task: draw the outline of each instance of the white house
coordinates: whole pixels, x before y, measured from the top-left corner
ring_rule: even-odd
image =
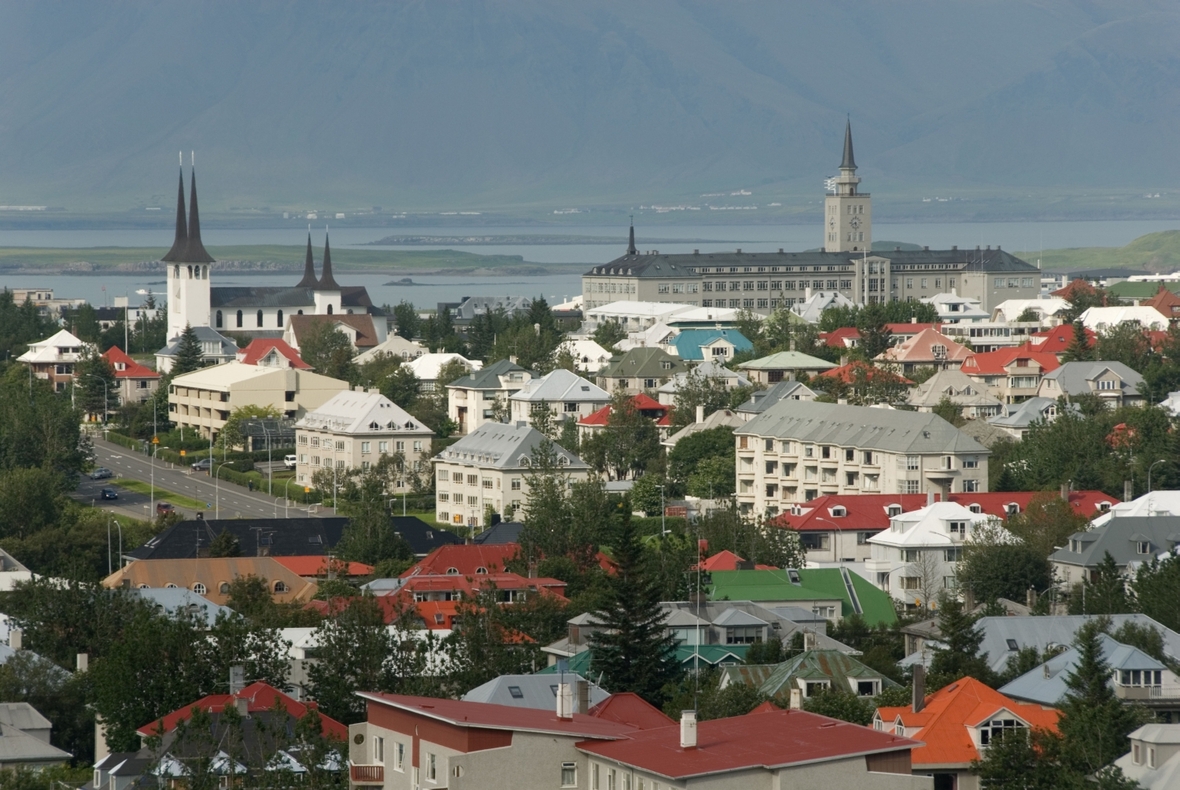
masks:
[[[559,368],[540,378],[527,381],[521,389],[509,396],[511,416],[514,421],[525,421],[533,425],[535,412],[543,407],[549,410],[554,421],[577,420],[594,412],[610,402],[610,395],[603,388],[567,370]]]
[[[1153,307],[1122,305],[1109,307],[1091,307],[1081,314],[1080,319],[1085,328],[1101,333],[1106,330],[1135,320],[1145,329],[1165,331],[1169,328],[1169,318]]]
[[[405,338],[396,334],[388,336],[384,341],[360,354],[356,359],[357,364],[365,364],[381,354],[388,354],[405,362],[417,359],[428,353],[427,348],[414,341]]]
[[[476,360],[469,360],[457,353],[426,353],[406,363],[408,368],[419,381],[419,389],[423,392],[433,392],[442,367],[451,362],[457,361],[464,365],[469,372],[482,370],[483,362]]]
[[[567,352],[573,357],[575,367],[579,372],[588,373],[595,373],[608,363],[612,355],[609,351],[593,340],[584,338],[582,339],[569,339],[563,342],[558,348],[558,353]]]

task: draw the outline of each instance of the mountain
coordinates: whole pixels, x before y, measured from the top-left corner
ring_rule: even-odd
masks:
[[[1173,0],[831,0],[822,3],[693,1],[432,0],[378,3],[180,1],[107,3],[6,0],[0,14],[0,204],[126,207],[167,204],[178,150],[196,149],[204,208],[370,206],[399,210],[438,206],[524,206],[699,199],[702,193],[743,188],[811,196],[838,164],[845,117],[851,115],[861,173],[870,189],[900,191],[933,185],[959,188],[1164,189],[1180,177],[1173,133],[1180,122],[1180,9]]]

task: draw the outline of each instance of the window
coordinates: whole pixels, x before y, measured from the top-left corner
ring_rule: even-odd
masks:
[[[433,782],[436,780],[437,772],[437,759],[435,753],[428,753],[426,761],[426,780]]]
[[[874,680],[868,681],[857,681],[857,692],[858,696],[874,696],[877,692],[877,687],[878,681]]]
[[[515,699],[523,699],[524,696],[521,687],[517,686],[509,686],[508,689],[511,697]]]
[[[215,325],[217,329],[223,328],[223,315],[222,311],[218,310],[215,317]]]
[[[1149,554],[1151,551],[1151,546],[1150,542],[1144,541],[1138,541],[1137,544],[1137,554]]]
[[[284,327],[284,315],[283,310],[277,310],[276,323],[277,327],[282,328]]]
[[[977,457],[972,456],[964,459],[962,465],[964,469],[973,469],[978,468],[978,461]]]
[[[1002,738],[1005,732],[1024,728],[1024,726],[1019,720],[1013,719],[995,719],[984,723],[980,728],[980,741],[981,745],[988,746],[993,738]]]
[[[949,563],[959,562],[962,558],[962,553],[963,551],[961,547],[956,547],[952,548],[944,549],[944,560]]]
[[[862,531],[857,533],[857,545],[868,545],[868,541],[871,536],[875,533],[871,532]]]
[[[479,475],[467,474],[467,485],[473,487],[477,487],[479,484]]]
[[[239,310],[236,313],[236,325],[239,329],[243,327],[243,311]]]
[[[905,549],[901,550],[903,562],[911,563],[919,561],[920,550],[916,549]]]
[[[361,441],[361,450],[362,454],[369,454],[371,451],[371,442],[367,441]]]
[[[203,583],[197,582],[194,583],[192,588],[193,592],[199,595],[203,595],[206,594],[207,590],[206,586]]]
[[[373,758],[375,763],[380,764],[384,764],[385,757],[384,750],[384,738],[379,736],[373,738]]]
[[[950,521],[948,524],[950,534],[961,538],[966,535],[967,527],[967,522],[963,521]]]
[[[965,493],[974,493],[980,491],[980,484],[978,480],[972,479],[966,479],[962,481],[962,491]]]
[[[608,772],[608,777],[607,790],[616,790],[616,770],[610,769]]]
[[[904,590],[916,590],[920,589],[920,577],[900,577],[900,587]]]
[[[600,767],[598,763],[591,763],[591,790],[600,790]]]
[[[904,481],[904,491],[901,493],[912,494],[917,494],[921,493],[920,488],[920,481],[914,480]]]
[[[223,595],[228,595],[230,588],[230,584],[227,582],[222,582],[219,586],[219,593]]]
[[[909,471],[919,470],[920,466],[920,458],[917,456],[906,456],[906,469]]]
[[[577,787],[577,764],[574,762],[563,762],[561,766],[561,787]]]
[[[763,633],[763,627],[759,626],[734,626],[726,629],[726,644],[752,644],[762,639]]]
[[[256,326],[260,328],[263,327],[263,310],[259,309],[256,314]]]
[[[275,594],[280,594],[284,593],[289,592],[289,588],[287,586],[282,580],[274,582],[273,589]]]
[[[511,490],[517,491],[521,490],[521,478],[512,478],[510,486]]]

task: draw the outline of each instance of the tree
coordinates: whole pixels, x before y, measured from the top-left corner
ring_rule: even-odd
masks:
[[[93,713],[87,709],[87,682],[84,674],[65,672],[56,664],[28,650],[21,650],[12,655],[0,668],[0,698],[8,702],[26,702],[52,722],[51,743],[71,753],[80,764],[92,762],[94,745]],[[0,777],[0,786],[9,787]]]
[[[186,324],[185,328],[180,336],[172,366],[169,373],[171,379],[199,369],[205,366],[201,344],[193,328]]]
[[[214,558],[227,557],[238,557],[242,555],[241,546],[236,536],[226,528],[216,535],[209,545],[209,556]]]
[[[892,346],[892,334],[886,324],[887,317],[883,306],[875,303],[870,303],[861,308],[858,316],[856,325],[861,338],[859,346],[860,351],[866,359],[870,360],[874,359]]]
[[[1093,580],[1086,579],[1073,589],[1069,604],[1071,614],[1096,614],[1101,615],[1127,613],[1134,611],[1134,602],[1128,592],[1126,580],[1109,552],[1105,552],[1093,574]]]
[[[988,684],[992,679],[992,672],[986,662],[978,653],[984,636],[976,627],[977,618],[965,612],[962,603],[956,598],[944,595],[939,600],[938,626],[943,647],[935,648],[928,686],[932,691],[967,675]]]
[[[1029,732],[1022,728],[998,733],[994,730],[988,747],[981,750],[982,758],[973,762],[972,771],[979,776],[980,786],[986,790],[1057,790],[1063,786],[1060,768],[1045,758],[1045,752],[1053,746],[1051,735],[1040,731]]]
[[[592,340],[608,351],[615,352],[615,344],[627,338],[627,333],[624,327],[618,322],[611,320],[606,320],[599,323],[595,330],[591,335]]]
[[[413,552],[407,541],[394,531],[387,509],[387,496],[397,478],[401,476],[405,466],[404,456],[400,453],[382,456],[378,462],[365,470],[349,470],[338,493],[340,512],[349,518],[349,524],[344,529],[337,547],[337,554],[343,560],[375,565],[390,559],[406,560],[413,558]]]
[[[683,487],[702,461],[712,458],[719,458],[729,464],[731,479],[734,466],[735,446],[732,428],[727,426],[718,427],[702,430],[680,439],[668,454],[668,476],[675,485]],[[730,492],[733,488],[733,483],[730,479],[728,487]]]
[[[354,360],[355,350],[347,335],[329,321],[318,321],[310,324],[301,339],[299,348],[302,359],[318,373],[329,377],[352,382],[358,376]]]
[[[393,310],[397,335],[409,340],[413,340],[419,334],[421,322],[417,311],[413,304],[403,299]]]
[[[803,703],[803,710],[864,726],[871,724],[876,709],[874,701],[855,695],[851,691],[839,688],[828,688],[815,695],[808,697]]]
[[[623,516],[612,544],[617,573],[609,578],[606,604],[595,613],[604,627],[590,637],[594,672],[603,674],[605,686],[615,691],[632,691],[658,707],[662,704],[665,685],[675,680],[678,670],[675,660],[675,641],[664,626],[665,612],[660,606],[659,590],[646,573],[643,548],[634,524],[629,517]]]
[[[1146,334],[1143,326],[1137,321],[1128,321],[1115,324],[1104,329],[1099,333],[1095,346],[1095,357],[1100,360],[1121,362],[1137,372],[1142,373],[1152,366],[1158,359]]]
[[[247,441],[247,427],[250,422],[269,420],[273,421],[282,418],[282,413],[275,407],[271,405],[261,406],[254,403],[234,408],[217,436],[217,443],[226,451],[231,449],[245,446]]]
[[[996,520],[978,525],[973,535],[963,546],[963,557],[957,568],[958,583],[960,587],[971,591],[979,602],[993,602],[1000,598],[1019,601],[1024,598],[1028,589],[1045,590],[1052,584],[1052,570],[1047,558],[1017,540]]]
[[[86,346],[75,368],[75,390],[74,397],[77,408],[84,414],[95,415],[105,420],[109,412],[119,409],[119,384],[113,367],[107,359],[91,347]]]
[[[1016,323],[1033,322],[1041,322],[1041,314],[1035,309],[1031,307],[1026,307],[1016,319]]]
[[[409,367],[404,365],[399,367],[386,377],[380,386],[381,393],[390,400],[404,409],[409,410],[415,406],[420,394],[420,381]]]
[[[658,431],[653,421],[644,415],[636,408],[633,397],[622,390],[617,390],[612,396],[609,415],[606,426],[596,431],[583,442],[582,458],[599,472],[608,474],[611,479],[625,479],[638,476],[660,459],[662,453]]]
[[[685,488],[686,493],[691,496],[712,499],[725,498],[733,495],[735,491],[734,482],[734,463],[732,457],[712,456],[701,460],[689,476]]]
[[[641,476],[635,480],[630,493],[633,509],[643,512],[647,516],[658,516],[663,512],[662,507],[666,500],[664,489],[665,483],[663,479],[653,474]]]
[[[725,380],[714,376],[707,376],[698,368],[676,378],[675,407],[672,412],[672,421],[674,426],[681,427],[694,423],[698,406],[702,409],[704,416],[729,407],[731,402],[731,392]]]
[[[1065,352],[1062,357],[1063,362],[1085,361],[1092,358],[1092,353],[1086,331],[1080,319],[1075,319],[1071,326],[1071,337]]]
[[[966,419],[962,416],[962,407],[951,400],[949,396],[944,395],[933,409],[933,413],[945,420],[956,427],[961,427],[966,423]]]
[[[1132,583],[1132,590],[1136,607],[1141,612],[1173,631],[1180,630],[1180,607],[1176,607],[1176,601],[1180,596],[1180,558],[1174,554],[1161,562],[1158,558],[1140,566]]]
[[[1023,511],[1008,517],[1005,527],[1038,555],[1046,558],[1076,532],[1084,531],[1089,523],[1086,517],[1077,513],[1072,506],[1058,495],[1041,493],[1033,496],[1028,505]]]

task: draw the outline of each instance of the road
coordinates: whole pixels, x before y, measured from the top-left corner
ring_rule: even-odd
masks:
[[[154,480],[157,488],[209,503],[205,511],[205,518],[262,518],[307,517],[307,511],[293,503],[285,509],[283,497],[270,497],[264,493],[244,491],[240,486],[222,481],[215,482],[206,472],[194,472],[187,466],[176,466],[157,459],[154,463]],[[154,517],[149,495],[119,489],[119,500],[105,501],[98,498],[100,489],[123,477],[150,483],[153,477],[153,463],[150,457],[96,437],[93,442],[97,466],[109,468],[115,473],[115,480],[91,480],[84,476],[74,495],[74,499],[87,502],[119,514],[140,519]],[[320,508],[310,515],[322,517],[333,515],[331,508]],[[195,511],[177,507],[187,519],[194,517]],[[167,501],[158,494],[155,501]],[[292,492],[298,487],[291,485]]]

